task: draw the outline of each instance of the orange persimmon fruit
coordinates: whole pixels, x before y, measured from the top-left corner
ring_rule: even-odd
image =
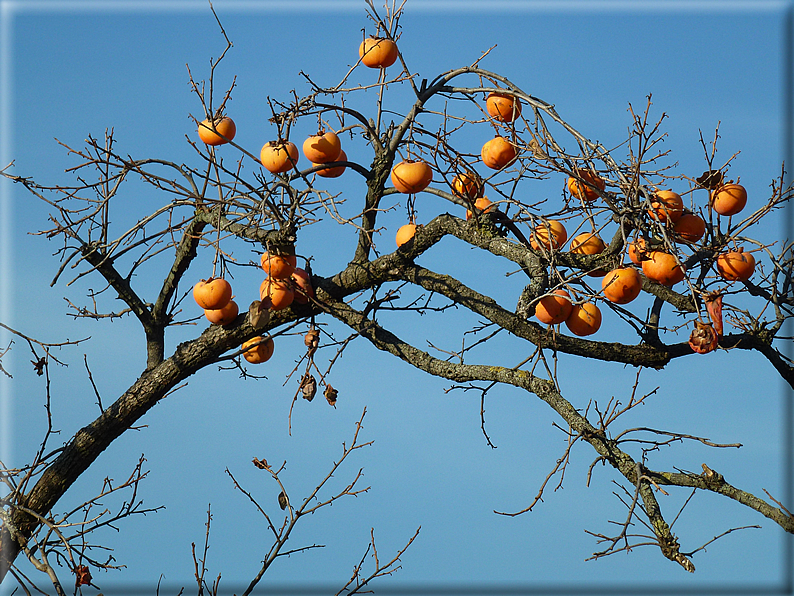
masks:
[[[498,170],[503,168],[511,162],[517,155],[515,146],[502,136],[497,136],[483,144],[481,152],[481,157],[485,165],[490,168]]]
[[[727,281],[746,281],[752,276],[755,266],[755,260],[752,254],[743,252],[743,247],[740,247],[736,250],[730,251],[719,255],[716,261],[717,269],[721,277]]]
[[[621,267],[608,272],[602,281],[602,289],[605,297],[611,302],[622,305],[627,304],[639,296],[642,285],[642,280],[637,270],[632,267]]]
[[[674,255],[661,251],[652,251],[647,254],[647,259],[642,261],[642,268],[643,272],[647,277],[664,285],[671,286],[683,280],[685,276],[685,272],[683,267]]]
[[[294,271],[297,264],[297,259],[295,255],[282,255],[265,252],[260,256],[260,265],[264,272],[270,277],[276,279],[285,279],[290,277]]]
[[[413,194],[420,192],[426,188],[432,181],[432,169],[426,162],[419,160],[404,160],[392,168],[391,176],[391,180],[395,188],[402,193]]]
[[[273,339],[269,336],[266,341],[262,336],[257,336],[241,344],[241,349],[244,350],[243,355],[247,362],[256,364],[263,363],[270,359],[274,351],[274,344]]]
[[[542,297],[535,306],[535,316],[542,322],[546,324],[559,324],[565,321],[570,315],[573,307],[568,292],[562,289],[556,289],[552,294]]]
[[[205,309],[204,312],[205,316],[210,323],[217,325],[226,325],[235,320],[239,313],[238,306],[234,300],[230,300],[225,306],[219,309]]]
[[[403,245],[414,237],[417,227],[414,223],[408,223],[399,228],[395,238],[396,243],[398,247]]]
[[[297,146],[290,141],[270,141],[263,146],[260,152],[260,161],[265,168],[272,173],[285,173],[291,169],[297,164],[299,157],[299,152]]]
[[[385,68],[390,66],[397,60],[399,53],[398,48],[395,42],[385,38],[369,37],[360,44],[359,53],[362,63],[371,68]]]
[[[710,202],[713,209],[722,216],[731,216],[737,214],[744,209],[747,201],[747,193],[745,188],[741,185],[733,183],[728,183],[713,191],[710,198]]]
[[[581,336],[587,336],[596,333],[600,327],[602,319],[601,310],[593,303],[587,302],[573,306],[570,314],[565,321],[565,325],[574,335]]]
[[[558,249],[564,244],[567,239],[567,231],[562,223],[556,220],[545,220],[536,226],[530,238],[532,248],[538,251],[542,245],[548,249]]]
[[[227,143],[233,139],[236,133],[236,126],[233,120],[227,116],[215,119],[211,124],[210,119],[206,119],[201,122],[198,127],[198,134],[200,139],[206,144],[212,146],[217,146]]]
[[[492,202],[486,197],[479,197],[474,202],[474,207],[478,210],[478,215],[484,212],[489,212],[493,211]],[[471,210],[467,209],[466,216],[467,221],[471,219],[474,215]]]
[[[487,96],[486,103],[486,107],[488,114],[496,120],[502,122],[513,122],[521,115],[521,103],[519,99],[510,94],[497,92],[492,92]]]
[[[318,134],[308,137],[304,142],[302,148],[304,154],[311,163],[315,164],[322,164],[336,161],[341,153],[341,142],[338,136],[332,131],[325,132],[321,130]]]
[[[220,278],[213,278],[211,277],[205,280],[201,280],[194,285],[193,292],[193,296],[198,305],[205,310],[214,310],[221,309],[228,304],[232,297],[232,288],[227,280]]]

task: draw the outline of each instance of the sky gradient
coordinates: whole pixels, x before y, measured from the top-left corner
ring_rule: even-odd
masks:
[[[495,515],[493,510],[514,511],[527,506],[565,448],[564,435],[551,424],[559,421],[546,405],[508,388],[495,388],[486,401],[487,430],[498,449],[489,448],[480,430],[480,397],[418,372],[357,340],[336,367],[330,382],[341,389],[336,410],[319,400],[295,404],[291,437],[286,421],[295,383],[281,386],[302,350],[300,336],[283,338],[261,381],[241,381],[234,372],[207,368],[148,413],[139,432],[126,432],[57,505],[64,510],[95,490],[106,476],[125,477],[143,452],[151,473],[141,487],[147,506],[166,505],[159,513],[127,521],[104,537],[125,570],[94,576],[106,594],[115,586],[154,586],[162,573],[164,585],[192,587],[191,542],[203,542],[208,503],[213,515],[209,568],[230,589],[249,582],[268,543],[266,528],[249,502],[233,487],[225,468],[272,508],[278,491],[250,464],[252,456],[289,463],[283,479],[296,495],[306,494],[329,469],[366,406],[363,440],[375,440],[337,475],[338,487],[363,466],[370,491],[306,518],[288,546],[328,545],[283,559],[269,572],[263,586],[313,583],[341,587],[364,552],[372,527],[383,557],[392,556],[421,525],[420,536],[402,558],[403,569],[375,586],[432,585],[528,586],[537,593],[567,589],[630,593],[636,586],[681,594],[743,585],[747,594],[781,589],[794,562],[781,530],[754,512],[710,495],[699,495],[686,507],[674,532],[692,550],[731,526],[763,525],[727,536],[694,558],[698,571],[689,576],[651,546],[585,563],[598,546],[584,531],[606,532],[626,511],[612,494],[614,473],[599,466],[588,489],[584,479],[594,456],[590,447],[575,448],[562,490],[548,492],[534,511],[512,519]],[[496,44],[481,66],[504,75],[527,92],[551,103],[572,126],[623,156],[631,105],[642,110],[650,93],[656,117],[664,113],[669,166],[694,176],[705,170],[699,130],[709,142],[719,124],[718,163],[740,150],[731,170],[760,202],[785,157],[785,26],[789,2],[488,2],[407,1],[400,48],[409,67],[424,79],[472,62]],[[196,80],[208,78],[210,61],[225,46],[205,2],[107,2],[2,2],[1,165],[15,161],[14,173],[45,183],[67,183],[74,159],[55,139],[74,146],[113,127],[121,154],[199,163],[184,137],[196,136],[189,114],[200,115],[201,106],[188,87],[187,63]],[[91,336],[91,342],[62,351],[69,368],[53,367],[54,413],[63,441],[96,415],[95,397],[85,374],[84,354],[106,404],[126,389],[143,370],[143,337],[135,320],[72,321],[63,296],[78,302],[98,283],[89,276],[71,286],[49,285],[58,267],[55,242],[27,233],[47,227],[47,206],[3,180],[0,205],[0,321],[45,342]],[[651,467],[698,470],[704,461],[753,494],[791,495],[784,469],[785,393],[769,364],[756,355],[735,352],[687,358],[641,376],[640,391],[657,393],[627,422],[692,433],[745,447],[727,452],[686,444],[655,455]],[[228,112],[238,124],[237,141],[254,154],[275,134],[266,100],[308,91],[301,69],[322,84],[334,84],[355,61],[362,28],[369,28],[362,2],[217,2],[213,3],[234,46],[218,70],[218,84],[224,88],[237,76]],[[21,465],[34,453],[44,424],[42,381],[31,372],[26,347],[16,340],[8,368],[15,379],[0,379],[0,448],[4,462]],[[560,378],[564,395],[581,409],[592,399],[628,398],[636,371],[561,357]],[[448,271],[511,305],[522,288],[521,280],[483,265],[480,256],[445,241],[419,261],[430,269]],[[446,337],[477,322],[461,313],[400,323],[395,315],[381,318],[415,345],[454,348]],[[307,232],[299,241],[300,253],[315,256],[315,273],[329,276],[347,263],[356,235],[342,229],[337,237]],[[132,222],[164,200],[149,188],[133,182],[117,225]],[[512,342],[498,336],[477,361],[506,364],[521,361]],[[407,218],[401,206],[383,215],[382,252],[391,252],[394,232]],[[416,205],[421,222],[450,209],[436,197],[419,195]],[[563,180],[540,181],[526,191],[555,201]],[[169,334],[166,352],[203,330],[201,323]],[[363,183],[346,176],[328,184],[355,199]],[[768,238],[790,236],[781,217],[761,228]],[[670,518],[689,494],[678,491],[661,503]],[[621,338],[616,318],[605,317],[603,340]],[[394,88],[393,109],[404,112],[410,98],[405,89]],[[154,265],[135,278],[142,288],[158,282]],[[255,276],[241,270],[234,287],[258,286]],[[374,75],[359,68],[353,80],[371,83]],[[211,263],[207,254],[195,266],[198,279]],[[362,143],[347,153],[368,163]],[[482,144],[481,133],[471,132],[460,141]],[[294,135],[310,134],[308,121]],[[374,106],[374,91],[363,98]]]

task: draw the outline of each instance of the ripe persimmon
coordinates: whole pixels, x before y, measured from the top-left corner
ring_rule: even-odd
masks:
[[[409,194],[413,194],[423,191],[432,181],[432,169],[428,164],[420,160],[404,160],[392,168],[391,176],[391,180],[397,190],[403,193]]]
[[[667,286],[671,286],[683,280],[685,276],[685,272],[682,265],[674,255],[661,251],[652,251],[647,254],[647,259],[642,261],[642,269],[644,274],[649,278]]]
[[[283,173],[289,171],[293,166],[297,164],[299,157],[299,152],[297,146],[290,141],[270,141],[263,146],[260,152],[260,160],[264,167],[272,173]]]
[[[557,289],[550,295],[542,297],[535,306],[535,316],[542,322],[546,324],[559,324],[565,321],[571,313],[573,307],[568,292],[562,289]]]
[[[241,349],[244,350],[243,355],[248,362],[256,364],[265,362],[271,358],[274,351],[274,344],[273,340],[270,336],[266,340],[261,336],[256,336],[242,344]]]
[[[232,297],[232,288],[227,280],[220,278],[213,278],[211,277],[205,280],[201,280],[193,287],[193,296],[198,305],[205,310],[214,310],[221,309],[228,304]]]
[[[303,269],[296,267],[290,277],[293,284],[294,298],[294,302],[298,304],[307,304],[311,298],[315,298],[315,292],[311,284],[311,280],[309,274]]]
[[[216,146],[227,143],[233,139],[236,133],[236,126],[232,119],[227,116],[216,119],[211,123],[209,119],[205,119],[198,125],[198,134],[200,139],[207,145]]]
[[[594,232],[583,232],[571,240],[570,247],[570,252],[574,254],[592,255],[601,253],[606,249],[606,245],[600,237]],[[588,272],[587,275],[591,277],[602,277],[606,274],[606,270],[598,268]]]
[[[319,134],[308,137],[304,142],[302,148],[304,154],[311,163],[318,164],[333,162],[337,160],[341,152],[341,142],[338,136],[332,131],[325,132],[321,131]]]
[[[390,66],[397,60],[399,53],[398,48],[395,42],[385,38],[369,37],[360,44],[359,53],[362,63],[371,68],[385,68]]]
[[[747,193],[745,188],[741,185],[733,183],[729,183],[721,186],[711,193],[710,201],[712,208],[721,215],[726,216],[731,216],[737,214],[744,209],[747,201]]]
[[[474,206],[478,211],[478,215],[483,212],[490,212],[493,210],[492,203],[487,197],[480,197],[474,201]],[[467,209],[466,216],[467,221],[471,219],[474,215],[471,210]]]
[[[297,259],[295,255],[272,254],[267,251],[260,256],[260,265],[264,272],[270,277],[276,279],[285,279],[290,277],[294,271],[297,264]]]
[[[685,242],[697,242],[704,236],[706,228],[706,224],[704,220],[697,215],[690,213],[684,213],[674,225],[674,232],[677,238]]]
[[[204,313],[207,320],[216,325],[226,325],[235,320],[239,313],[238,305],[236,304],[234,300],[230,300],[225,306],[219,309],[209,310],[211,309],[205,309]]]
[[[483,144],[481,152],[481,157],[485,165],[490,168],[498,170],[503,168],[511,162],[517,155],[515,146],[502,136],[497,136]]]
[[[657,190],[651,198],[651,206],[649,213],[653,219],[662,223],[667,222],[675,223],[683,214],[683,200],[679,194],[669,190]]]
[[[264,280],[260,286],[260,298],[263,302],[267,298],[270,302],[270,309],[276,311],[288,308],[294,300],[295,293],[291,282],[286,279],[276,279],[269,277]]]
[[[587,336],[596,333],[600,327],[602,319],[601,310],[593,303],[587,302],[573,306],[570,314],[565,321],[565,325],[574,335],[581,336]]]
[[[743,252],[743,247],[740,247],[736,250],[727,252],[720,255],[716,261],[716,266],[721,277],[727,281],[746,281],[752,276],[755,266],[755,260],[752,254]]]
[[[640,293],[642,285],[642,281],[640,276],[636,269],[632,267],[621,267],[608,272],[602,281],[602,289],[605,297],[610,301],[617,304],[627,304],[635,299]]]
[[[579,198],[586,202],[592,202],[599,198],[599,193],[593,187],[603,191],[606,185],[605,181],[599,176],[588,170],[578,170],[575,172],[582,181],[572,176],[567,179],[567,187],[572,196]]]
[[[339,165],[341,166],[332,167],[320,170],[315,173],[319,176],[327,178],[334,178],[338,177],[342,175],[346,169],[346,165]],[[341,150],[338,156],[334,161],[338,161],[340,162],[347,161],[347,156],[344,150]],[[315,165],[321,165],[319,164],[312,164]]]
[[[395,238],[396,243],[398,247],[403,245],[414,237],[417,227],[414,223],[408,223],[399,228]]]
[[[634,264],[641,265],[643,260],[647,257],[646,243],[644,238],[642,236],[638,236],[628,244],[627,253],[630,259]]]
[[[564,244],[567,239],[567,231],[562,223],[556,220],[546,220],[538,224],[531,235],[530,241],[533,249],[539,250],[541,245],[549,249],[558,249]]]
[[[496,120],[502,122],[513,122],[521,115],[521,103],[519,99],[510,94],[497,92],[492,92],[487,96],[486,103],[486,107],[488,114]]]
[[[570,252],[576,254],[590,255],[599,254],[606,249],[606,245],[597,233],[593,232],[583,232],[572,239],[570,245]]]
[[[457,174],[453,180],[451,186],[454,192],[460,196],[474,200],[482,195],[484,188],[483,182],[475,172],[469,171]]]

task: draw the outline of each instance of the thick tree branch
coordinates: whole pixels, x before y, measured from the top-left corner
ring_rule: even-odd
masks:
[[[163,285],[152,309],[152,317],[162,325],[167,325],[167,309],[181,279],[190,264],[197,255],[197,248],[199,244],[202,232],[207,223],[198,213],[185,228],[180,242],[176,249],[174,261],[164,280]]]
[[[592,445],[599,454],[622,474],[629,482],[638,485],[643,502],[664,556],[690,571],[694,569],[690,561],[680,553],[678,542],[665,521],[648,481],[637,477],[637,463],[612,440],[592,425],[557,391],[554,382],[539,378],[525,370],[491,366],[458,364],[435,358],[403,341],[393,334],[346,304],[328,300],[324,305],[327,312],[369,340],[377,349],[391,353],[414,367],[436,376],[457,382],[474,381],[478,380],[500,382],[524,389],[536,395],[548,404],[567,422],[571,429]]]
[[[650,477],[659,485],[668,485],[694,488],[714,492],[728,497],[750,508],[755,510],[776,523],[787,532],[794,533],[794,517],[750,493],[733,486],[724,480],[723,475],[716,472],[703,463],[704,473],[699,475],[690,473],[678,473],[659,471],[645,470],[644,474]]]
[[[179,345],[172,356],[146,372],[121,396],[96,419],[75,434],[43,472],[34,486],[19,505],[33,511],[42,516],[47,514],[74,482],[114,440],[131,427],[152,407],[171,390],[195,372],[217,360],[224,352],[240,346],[242,342],[262,332],[253,330],[244,315],[240,315],[234,324],[225,327],[210,326],[196,339]],[[12,526],[4,526],[0,538],[0,583],[17,556],[21,544],[26,542],[40,522],[33,516],[16,510]],[[286,314],[271,318],[270,327],[283,325],[288,318],[295,318],[293,313]],[[9,534],[11,527],[17,528],[14,537]]]
[[[403,278],[422,287],[427,290],[441,294],[487,319],[519,337],[527,340],[539,347],[551,349],[561,352],[606,361],[620,362],[637,366],[656,368],[663,368],[672,358],[671,353],[666,350],[647,345],[632,346],[619,343],[600,342],[579,338],[573,338],[559,333],[553,334],[536,323],[524,320],[503,308],[491,298],[476,292],[450,276],[436,273],[417,266],[405,267],[402,274]]]

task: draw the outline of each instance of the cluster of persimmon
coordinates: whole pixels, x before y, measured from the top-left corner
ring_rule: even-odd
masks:
[[[341,148],[340,140],[335,132],[322,130],[306,139],[303,144],[303,153],[314,166],[347,161],[347,156]],[[299,151],[294,143],[286,139],[279,138],[264,145],[260,152],[260,160],[264,168],[275,174],[285,173],[296,167],[299,159]],[[366,66],[372,68],[387,68],[397,60],[399,53],[396,43],[390,39],[378,37],[369,37],[360,44],[359,53],[361,62]],[[207,145],[216,146],[230,142],[236,134],[236,125],[230,117],[219,115],[212,119],[208,118],[199,124],[198,133],[201,140]],[[321,177],[334,178],[341,176],[347,166],[340,165],[318,169],[316,173]]]
[[[303,269],[297,267],[297,257],[293,254],[277,254],[265,251],[260,258],[260,265],[267,276],[260,285],[260,301],[255,301],[250,308],[256,312],[265,309],[272,311],[279,311],[290,307],[293,303],[300,304],[306,304],[315,296],[311,283],[310,275]],[[242,344],[243,355],[248,362],[256,364],[266,362],[272,355],[274,348],[272,338],[265,339],[259,335]]]
[[[296,256],[266,252],[262,255],[260,263],[267,276],[260,286],[260,300],[252,303],[251,311],[258,314],[262,309],[276,311],[288,308],[292,303],[305,304],[314,296],[309,274],[297,266]],[[226,325],[235,320],[240,310],[232,298],[231,284],[220,278],[210,278],[196,283],[193,291],[194,299],[204,310],[205,317],[214,325]],[[347,155],[341,147],[341,142],[336,132],[320,129],[317,134],[306,139],[302,147],[304,155],[314,166],[347,161]],[[264,145],[260,152],[260,160],[264,168],[275,174],[282,174],[296,167],[299,159],[298,147],[289,140],[279,138]],[[369,68],[387,68],[397,60],[399,53],[396,43],[388,38],[370,37],[361,42],[359,54],[362,63]],[[198,137],[207,145],[214,147],[231,142],[236,135],[236,125],[230,117],[219,114],[198,124]],[[256,336],[242,345],[243,355],[249,363],[264,363],[273,355],[273,339]],[[347,167],[341,164],[336,166],[318,169],[316,173],[320,176],[330,178],[340,177]]]
[[[307,159],[315,166],[336,162],[342,162],[347,161],[347,156],[341,147],[341,141],[335,132],[331,131],[320,130],[317,135],[310,136],[303,142],[303,152]],[[260,161],[265,168],[272,173],[282,174],[296,167],[299,159],[299,152],[297,146],[291,141],[281,139],[264,144],[260,152]],[[199,137],[205,144],[213,146],[225,144],[234,138],[236,131],[236,126],[230,117],[222,116],[211,121],[207,119],[201,122],[198,129]],[[340,176],[347,167],[343,165],[318,169],[317,174],[323,177],[334,178]]]
[[[602,277],[603,298],[615,304],[625,305],[637,298],[641,291],[642,281],[638,267],[647,278],[670,287],[684,280],[687,273],[678,257],[660,242],[650,241],[638,234],[627,246],[627,254],[632,264],[622,265],[610,271],[599,269],[588,272],[587,276]],[[293,301],[306,302],[311,288],[307,274],[296,266],[294,256],[264,253],[261,265],[268,275],[260,288],[260,297],[273,310],[287,308]],[[567,291],[559,288],[541,298],[535,306],[535,316],[545,324],[565,324],[574,335],[585,336],[597,332],[601,323],[601,312],[593,301],[573,301]],[[685,209],[681,195],[671,190],[654,189],[647,214],[652,221],[665,227],[669,239],[688,244],[696,243],[705,236],[706,222],[702,217]],[[315,171],[319,176],[333,178],[345,172],[345,164],[333,165],[348,160],[337,133],[322,129],[306,139],[302,147],[303,153],[314,167],[327,165]],[[426,161],[409,157],[394,165],[390,180],[398,192],[417,195],[433,182],[433,169]],[[494,206],[484,193],[485,185],[477,172],[469,170],[456,174],[451,183],[453,193],[467,201],[474,209],[467,209],[466,219],[492,210]],[[270,172],[280,174],[297,167],[300,151],[291,141],[279,138],[264,145],[260,153],[261,164]],[[720,254],[715,261],[717,273],[727,282],[745,281],[752,275],[755,265],[754,257],[739,247]],[[568,177],[566,186],[570,195],[589,205],[597,201],[606,190],[606,181],[593,170],[577,169]],[[393,40],[370,36],[358,47],[361,63],[371,68],[388,68],[398,59],[399,52]],[[709,208],[721,216],[729,217],[738,214],[746,205],[747,193],[741,185],[730,182],[710,191]],[[517,146],[499,133],[482,146],[480,154],[483,164],[493,170],[501,170],[515,161],[518,155]],[[540,251],[561,250],[569,237],[562,222],[543,218],[530,235],[531,248]],[[521,100],[508,93],[491,91],[486,98],[485,109],[489,117],[496,122],[511,124],[521,116]],[[199,135],[207,145],[219,145],[231,140],[237,130],[230,118],[224,116],[200,123]],[[595,255],[605,251],[606,245],[596,232],[584,232],[571,240],[569,249],[572,254]],[[398,230],[395,239],[398,248],[412,239],[418,227],[413,219]],[[214,309],[205,310],[208,319],[224,324],[237,310],[230,306],[227,315],[214,315]]]
[[[237,304],[232,299],[232,287],[225,279],[211,277],[205,280],[201,280],[193,287],[193,297],[197,304],[204,309],[205,317],[214,325],[226,325],[232,322],[237,318],[239,311]],[[274,347],[272,338],[266,339],[258,336],[242,344],[243,356],[250,363],[264,363],[272,356]]]
[[[665,225],[672,233],[672,237],[677,241],[691,244],[699,241],[705,235],[706,223],[701,217],[688,211],[684,208],[681,196],[671,191],[656,191],[649,212],[652,219]],[[747,193],[743,186],[730,182],[712,191],[710,195],[709,207],[719,215],[729,217],[737,214],[743,210],[747,201]],[[740,258],[744,250],[740,248],[721,254],[716,261],[718,273],[727,281],[743,281],[749,279],[753,272],[755,263],[753,257],[749,253]],[[646,249],[644,237],[637,237],[629,246],[629,257],[637,264],[642,263],[645,273],[646,262],[650,261],[646,275],[654,280],[655,266],[658,261],[662,263],[661,269],[669,272],[671,268],[666,267],[668,258],[657,255],[660,251]],[[675,283],[683,279],[683,270],[671,273]],[[736,269],[731,265],[736,261]]]
[[[205,316],[212,324],[225,325],[235,320],[239,313],[239,307],[233,299],[231,285],[224,279],[211,277],[206,280],[202,279],[193,287],[193,297],[197,304],[204,309]]]
[[[599,269],[588,272],[587,276],[602,277],[602,291],[604,299],[624,306],[639,296],[643,285],[637,266],[647,278],[667,286],[672,286],[684,280],[686,273],[683,265],[675,254],[663,248],[662,242],[653,247],[646,245],[645,238],[639,235],[628,245],[627,252],[632,264],[622,265],[610,271]],[[559,288],[541,298],[536,304],[535,315],[542,322],[548,324],[565,324],[574,335],[584,336],[595,333],[601,325],[601,312],[593,301],[583,301],[575,304],[566,290]],[[691,244],[700,241],[706,233],[706,222],[702,217],[685,209],[682,198],[677,192],[656,189],[652,196],[648,213],[650,219],[665,227],[669,237],[677,242]],[[432,169],[425,162],[405,160],[393,168],[391,179],[396,189],[404,193],[416,193],[427,187],[432,180]],[[471,202],[478,214],[491,211],[494,206],[484,194],[484,185],[481,178],[472,170],[455,175],[451,183],[452,193]],[[717,272],[727,282],[747,280],[753,274],[755,259],[740,247],[720,254],[715,261]],[[746,205],[747,193],[741,185],[729,182],[710,192],[709,208],[721,216],[728,217],[738,214]],[[606,188],[606,181],[593,171],[580,168],[568,177],[566,186],[571,195],[588,204],[596,202]],[[534,229],[530,237],[531,248],[541,251],[561,250],[568,239],[567,229],[560,220],[544,219]],[[502,136],[498,135],[483,145],[480,158],[487,167],[498,170],[510,164],[516,157],[516,147]],[[513,122],[521,113],[521,102],[509,95],[492,93],[486,98],[486,110],[492,118],[501,122]],[[607,246],[596,232],[584,232],[571,240],[569,249],[572,254],[593,255],[602,253]],[[412,221],[399,229],[395,238],[398,248],[415,236],[417,225]],[[473,217],[473,211],[467,210],[466,219]]]
[[[304,154],[314,167],[337,162],[347,162],[347,155],[341,147],[341,142],[336,132],[321,130],[317,134],[305,140],[302,147]],[[297,147],[292,141],[279,139],[265,144],[260,151],[260,161],[269,172],[278,174],[287,172],[297,166],[299,155]],[[387,38],[369,37],[362,42],[359,49],[361,63],[372,68],[386,68],[395,62],[399,53],[395,42]],[[341,165],[320,168],[316,172],[318,176],[329,178],[341,177],[347,166]]]
[[[299,304],[307,304],[314,294],[309,274],[303,269],[297,267],[297,259],[295,255],[281,254],[275,254],[266,251],[260,258],[261,267],[267,276],[260,285],[260,300],[268,304],[270,310],[275,311],[286,309],[294,303]]]
[[[391,180],[395,188],[402,193],[415,194],[425,189],[432,181],[433,174],[430,166],[422,160],[405,159],[393,167]],[[472,202],[478,213],[490,210],[492,203],[484,194],[484,185],[481,179],[475,172],[467,171],[456,175],[451,184],[454,193]],[[481,157],[484,164],[491,169],[500,170],[512,163],[517,155],[516,146],[499,134],[482,146]],[[507,123],[515,121],[521,115],[521,102],[508,94],[493,92],[486,97],[486,110],[490,117],[497,121]],[[412,238],[417,227],[413,221],[399,229],[396,239],[398,247]],[[473,215],[472,210],[467,210],[466,219],[470,219]]]
[[[595,333],[601,326],[601,311],[595,303],[587,300],[574,306],[568,293],[565,289],[557,289],[551,294],[541,298],[535,306],[535,316],[544,324],[559,324],[564,322],[572,333],[579,336],[586,336]],[[599,268],[587,273],[590,277],[602,277],[602,290],[605,298],[613,303],[623,305],[629,303],[639,296],[642,285],[642,280],[637,270],[631,266],[622,266],[608,271]],[[531,247],[536,250],[559,250],[567,241],[567,231],[561,222],[554,220],[546,220],[535,227],[530,239]],[[606,249],[606,245],[596,232],[583,232],[572,239],[570,243],[570,254],[593,255],[601,253]]]
[[[681,195],[670,190],[656,190],[652,197],[648,214],[652,220],[664,225],[673,240],[689,244],[697,242],[705,236],[706,222],[701,217],[685,210]],[[536,306],[535,316],[547,325],[565,322],[573,334],[582,335],[594,333],[600,323],[600,314],[594,304],[585,302],[579,305],[580,311],[571,305],[570,297],[565,290],[559,289],[541,299]],[[676,255],[660,247],[650,248],[643,236],[638,236],[628,245],[627,254],[633,264],[639,266],[646,277],[666,286],[672,286],[684,280],[686,275],[684,267]],[[642,280],[636,268],[630,265],[616,268],[611,271],[597,270],[589,272],[589,276],[602,277],[602,291],[605,298],[615,304],[628,304],[641,293]],[[718,275],[726,282],[747,281],[753,274],[755,263],[753,256],[740,247],[721,253],[715,260]],[[721,216],[734,216],[743,209],[747,201],[746,191],[741,185],[730,182],[710,192],[709,208]],[[555,220],[546,220],[536,227],[531,237],[531,244],[534,249],[559,250],[567,241],[567,233],[563,224]],[[705,353],[716,348],[721,329],[721,317],[712,307],[713,297],[707,300],[709,315],[720,330],[705,329],[706,324],[697,321],[691,344],[698,353]],[[596,173],[576,172],[583,183],[571,176],[566,183],[571,194],[590,203],[598,199],[598,190],[604,191],[605,183]],[[570,253],[591,255],[603,252],[607,246],[595,232],[585,232],[575,237],[570,244]],[[582,317],[581,308],[588,312],[590,316]]]
[[[671,191],[657,191],[650,212],[652,219],[667,225],[672,231],[672,237],[677,241],[687,243],[696,243],[704,236],[706,227],[705,221],[698,215],[685,211],[680,195]],[[654,250],[647,247],[644,238],[638,237],[629,244],[628,254],[632,261],[641,265],[646,276],[666,285],[672,285],[684,279],[685,273],[682,266],[674,256],[662,250]],[[748,280],[754,274],[755,260],[751,253],[745,253],[742,246],[722,253],[715,260],[717,272],[722,279],[729,282]],[[731,217],[742,211],[747,201],[747,194],[745,188],[738,184],[730,182],[715,189],[710,193],[709,208],[721,216]]]
[[[337,162],[347,162],[347,156],[341,146],[341,141],[335,132],[321,129],[317,134],[309,137],[305,140],[302,147],[304,154],[314,167]],[[265,144],[260,151],[260,160],[265,169],[276,174],[284,173],[296,167],[299,159],[299,152],[297,146],[291,141],[280,139]],[[345,165],[340,164],[336,166],[320,168],[316,173],[321,177],[334,178],[341,176],[346,169]]]
[[[431,168],[425,161],[406,159],[394,166],[391,175],[391,180],[395,188],[402,193],[413,194],[423,191],[432,181],[433,174]],[[474,171],[466,171],[456,175],[451,184],[454,194],[473,203],[477,214],[492,210],[492,202],[483,194],[485,186],[482,180]],[[516,147],[505,138],[497,135],[482,146],[481,157],[484,164],[491,169],[500,170],[513,162],[517,155]],[[486,110],[491,118],[500,122],[513,122],[521,115],[521,102],[508,94],[493,92],[486,97]],[[396,240],[398,247],[412,238],[416,230],[414,221],[399,228]],[[466,220],[473,218],[473,212],[467,209]]]
[[[296,255],[275,254],[266,252],[261,257],[260,263],[267,276],[260,286],[260,300],[253,302],[249,310],[257,316],[262,310],[277,311],[285,309],[294,303],[306,305],[315,294],[311,284],[310,275],[303,269],[297,267]],[[234,321],[239,313],[239,309],[233,298],[231,285],[224,278],[211,278],[197,282],[193,289],[194,300],[204,311],[205,316],[213,325],[226,325]],[[273,339],[256,336],[242,345],[243,355],[249,363],[264,363],[273,355]]]

